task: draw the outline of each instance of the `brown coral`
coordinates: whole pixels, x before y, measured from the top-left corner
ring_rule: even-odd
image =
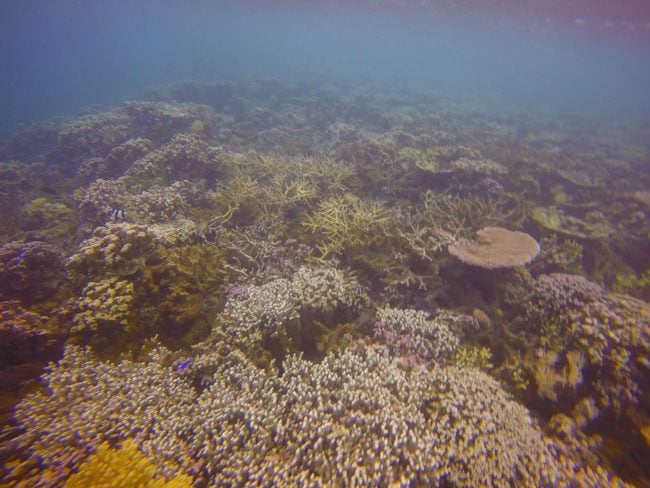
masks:
[[[489,269],[518,266],[526,264],[536,257],[540,250],[539,243],[529,235],[523,232],[513,231],[498,227],[485,227],[477,232],[477,237],[474,241],[466,240],[459,240],[448,247],[449,253],[464,263]]]

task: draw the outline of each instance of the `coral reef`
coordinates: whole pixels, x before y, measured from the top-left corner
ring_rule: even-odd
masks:
[[[169,184],[176,180],[185,179],[189,176],[197,181],[203,179],[214,181],[218,175],[221,162],[222,152],[218,149],[210,146],[198,136],[191,134],[179,134],[172,137],[170,141],[158,149],[150,152],[135,162],[125,174],[125,177],[134,182],[148,182],[162,181]]]
[[[48,317],[32,312],[22,307],[18,301],[0,301],[0,366],[22,364],[40,356],[47,356],[46,352],[58,345],[63,340],[65,331],[60,328],[52,326],[51,321]]]
[[[70,461],[90,456],[77,475],[70,477],[72,483],[92,474],[106,458],[127,453],[111,451],[103,442],[123,440],[131,460],[119,472],[143,464],[139,476],[155,476],[156,471],[170,478],[190,471],[217,485],[230,484],[237,486],[265,483],[293,486],[316,485],[380,486],[411,483],[507,486],[518,482],[538,485],[607,480],[606,473],[581,466],[556,444],[545,438],[524,408],[512,401],[495,380],[477,370],[450,368],[408,373],[378,349],[351,350],[327,356],[319,365],[294,356],[285,361],[283,374],[267,376],[237,354],[222,357],[200,396],[180,376],[159,363],[168,353],[159,349],[146,364],[99,362],[81,348],[68,347],[65,356],[45,377],[49,392],[33,394],[21,402],[16,415],[26,430],[15,441],[28,457],[37,455],[43,464],[40,473],[32,471],[29,478],[64,480],[71,472]],[[193,368],[201,368],[204,363],[199,357]],[[143,456],[156,463],[159,472]]]
[[[538,351],[535,376],[539,394],[555,401],[562,401],[563,407],[568,410],[585,401],[592,403],[602,415],[608,418],[625,418],[628,426],[636,426],[640,431],[645,421],[634,414],[634,406],[647,395],[647,375],[650,364],[650,307],[647,303],[625,295],[607,293],[602,287],[579,276],[556,274],[540,276],[535,282],[535,293],[531,309],[534,317],[544,316],[558,323],[561,328],[555,340],[550,343],[554,349],[542,349]]]
[[[367,248],[382,242],[386,236],[386,230],[391,224],[390,216],[384,206],[379,202],[366,202],[350,194],[339,197],[332,197],[322,201],[312,215],[307,216],[304,224],[306,229],[315,235],[317,246],[323,258],[355,248]]]
[[[43,378],[48,387],[47,391],[33,393],[20,402],[15,414],[18,425],[25,430],[12,441],[16,451],[24,456],[11,463],[8,481],[17,481],[22,479],[59,484],[78,468],[79,461],[96,452],[101,443],[137,438],[164,431],[162,424],[171,418],[180,419],[189,414],[189,407],[195,400],[196,394],[185,381],[162,366],[158,360],[138,364],[125,360],[117,364],[96,361],[89,351],[76,346],[67,346],[63,357],[57,364],[53,364]],[[165,354],[165,350],[159,350],[158,354]]]
[[[608,237],[614,231],[605,217],[601,212],[597,211],[590,212],[585,215],[584,219],[565,214],[562,210],[555,207],[536,207],[532,213],[532,217],[542,228],[568,236],[583,239],[595,239]]]
[[[647,201],[647,128],[615,119],[583,119],[514,110],[507,102],[443,96],[432,88],[383,87],[370,97],[368,87],[257,79],[232,82],[188,82],[150,89],[148,102],[131,102],[21,131],[0,149],[0,258],[1,380],[6,387],[0,413],[8,424],[2,439],[3,467],[0,484],[19,486],[76,486],[108,482],[157,486],[623,486],[620,476],[640,487],[649,484],[648,386],[650,314],[647,303],[619,293],[648,299],[650,232]],[[47,360],[54,360],[40,385],[35,380]]]

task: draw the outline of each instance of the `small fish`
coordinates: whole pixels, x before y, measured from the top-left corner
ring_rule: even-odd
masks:
[[[191,359],[186,359],[176,366],[176,370],[179,371],[183,371],[191,365],[193,364],[193,360]]]
[[[257,230],[260,237],[265,238],[268,236],[268,231],[267,227],[263,224],[259,224],[257,227]]]
[[[30,256],[30,253],[26,251],[23,251],[18,257],[18,259],[24,259]]]
[[[391,190],[389,186],[388,185],[384,185],[379,189],[384,193],[391,193]]]
[[[354,289],[355,294],[358,296],[359,296],[363,295],[364,291],[362,287],[360,285],[356,285]]]
[[[127,216],[126,212],[124,210],[120,209],[115,209],[110,212],[109,216],[109,220],[117,222],[126,220]]]

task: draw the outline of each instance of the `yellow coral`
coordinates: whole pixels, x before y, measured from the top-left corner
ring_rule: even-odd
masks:
[[[132,282],[112,278],[96,282],[92,281],[84,288],[82,297],[76,301],[79,311],[73,319],[73,331],[81,331],[87,329],[96,330],[99,326],[109,323],[118,323],[127,329],[131,303],[133,302],[134,288]]]
[[[454,365],[461,368],[470,367],[477,368],[486,371],[492,368],[491,359],[492,359],[492,355],[489,349],[485,347],[472,347],[462,346],[455,351],[452,358]]]
[[[65,488],[109,487],[122,488],[188,488],[192,486],[192,477],[185,475],[181,475],[169,480],[158,474],[158,468],[138,450],[136,442],[129,438],[117,449],[112,447],[106,442],[101,444],[97,452],[86,460],[80,467],[78,472],[71,476],[65,484]]]
[[[344,249],[359,246],[369,247],[386,237],[386,232],[391,222],[390,215],[384,206],[379,202],[366,202],[351,194],[347,194],[341,197],[333,197],[322,201],[313,215],[307,216],[304,224],[307,229],[319,237],[318,247],[324,258],[331,254],[338,253]]]

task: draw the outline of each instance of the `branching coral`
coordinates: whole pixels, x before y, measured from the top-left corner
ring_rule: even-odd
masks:
[[[219,209],[219,222],[223,224],[228,222],[235,216],[244,213],[250,220],[250,214],[254,214],[259,211],[259,199],[263,191],[259,184],[253,178],[246,176],[236,176],[226,184],[222,184],[213,194],[213,198]]]
[[[126,329],[129,329],[129,316],[131,304],[133,300],[133,283],[113,277],[99,282],[89,282],[82,292],[82,296],[76,302],[77,313],[74,318],[73,332],[81,332],[89,329],[95,331],[111,324],[116,324]]]
[[[443,317],[430,317],[428,313],[420,310],[406,309],[381,308],[377,312],[377,323],[374,330],[375,338],[386,345],[391,355],[402,358],[409,364],[420,364],[435,361],[442,362],[450,356],[459,344],[458,338],[449,330],[449,325]]]
[[[261,331],[265,335],[275,335],[280,328],[289,322],[298,318],[299,311],[290,282],[284,279],[278,279],[258,287],[249,287],[248,292],[248,297],[243,300],[229,301],[226,306],[226,314],[233,320],[237,327],[237,335],[243,337],[257,331]]]
[[[138,444],[132,439],[127,439],[117,448],[113,448],[106,442],[99,445],[97,452],[92,455],[80,466],[78,471],[65,482],[65,488],[86,488],[92,486],[117,486],[125,488],[189,488],[193,486],[191,477],[182,474],[168,481],[158,473],[158,468],[138,450]]]
[[[296,302],[302,310],[313,310],[323,313],[331,313],[335,311],[352,310],[358,310],[369,300],[364,290],[354,278],[346,275],[343,271],[333,268],[312,268],[303,266],[292,276],[292,288]]]
[[[127,141],[115,147],[104,158],[92,158],[85,161],[80,166],[79,173],[89,180],[93,180],[99,178],[117,178],[133,164],[138,159],[144,156],[151,148],[152,142],[147,139],[139,138],[127,140]]]
[[[26,462],[36,459],[40,462],[27,473],[23,471],[27,465],[12,463],[13,469],[4,481],[31,479],[35,482],[47,482],[58,485],[77,468],[80,461],[95,451],[101,443],[133,438],[147,439],[151,443],[156,436],[170,428],[162,426],[187,418],[196,397],[194,390],[179,376],[162,365],[161,360],[167,352],[163,349],[157,350],[149,363],[134,363],[126,360],[116,364],[99,361],[87,350],[74,346],[67,346],[63,358],[56,364],[50,364],[50,371],[42,377],[48,386],[47,390],[29,394],[17,407],[15,417],[23,432],[11,442],[15,452]],[[172,466],[167,466],[165,457],[155,459],[169,469],[168,474],[177,473]],[[152,453],[150,443],[144,453]]]
[[[133,274],[144,267],[144,256],[152,247],[152,237],[145,227],[129,223],[109,223],[95,229],[92,236],[81,243],[77,252],[68,259],[67,267],[70,272],[74,273],[80,278],[101,278],[112,275],[122,277]]]
[[[304,225],[307,230],[316,235],[317,245],[323,258],[357,247],[367,248],[385,240],[387,230],[391,225],[390,215],[384,206],[379,202],[374,201],[366,202],[351,194],[340,197],[332,197],[322,201],[314,212],[306,217]]]
[[[158,180],[170,183],[176,180],[192,178],[197,180],[202,179],[213,181],[219,173],[222,155],[221,150],[210,146],[197,135],[177,134],[168,143],[156,150],[150,152],[142,158],[136,161],[124,176],[131,181],[150,182]]]
[[[63,330],[57,330],[48,325],[49,318],[25,309],[18,301],[0,301],[0,364],[3,368],[8,365],[17,364],[29,361],[33,361],[35,357],[43,357],[44,352],[63,340]]]

